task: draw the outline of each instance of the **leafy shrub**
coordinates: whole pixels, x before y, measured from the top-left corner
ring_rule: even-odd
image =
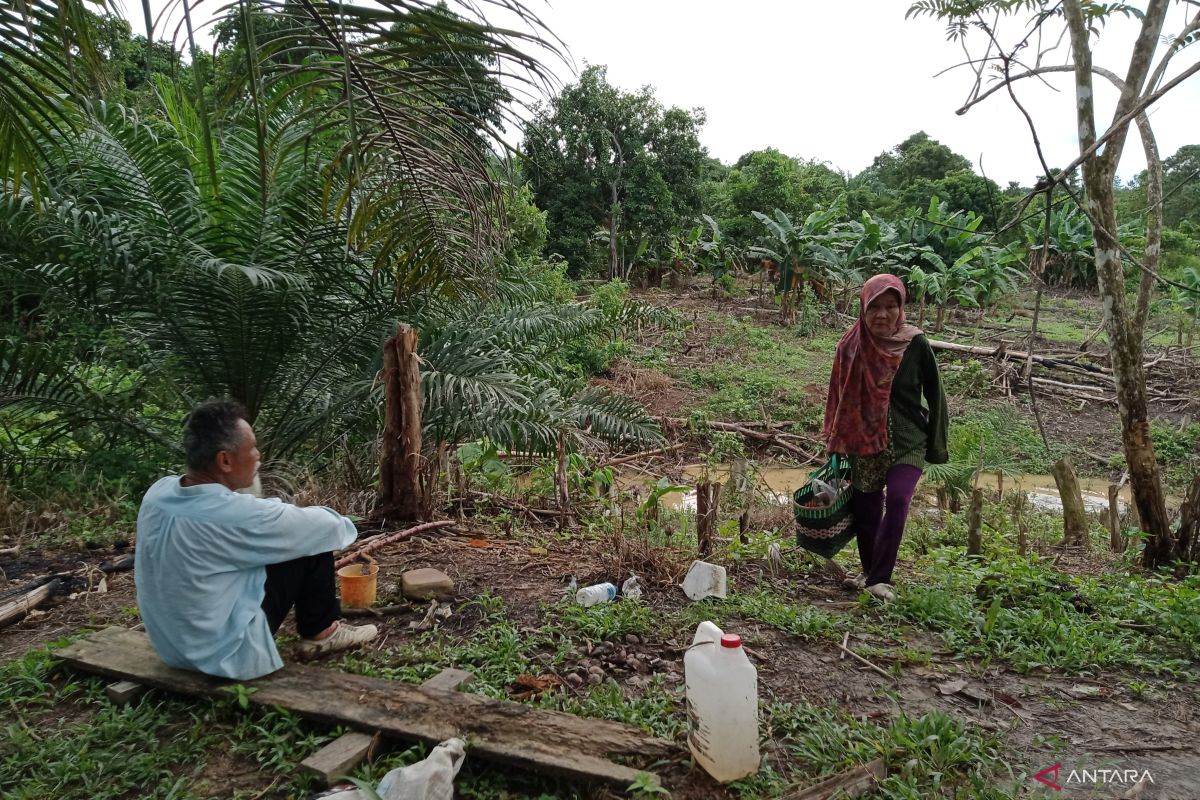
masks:
[[[1157,461],[1163,468],[1170,482],[1179,485],[1186,485],[1200,468],[1200,423],[1194,423],[1186,426],[1181,430],[1171,425],[1154,421],[1151,426],[1151,435]]]
[[[943,379],[945,390],[948,394],[962,397],[979,398],[986,396],[991,385],[991,376],[982,363],[975,359],[971,359],[956,368],[942,370]]]

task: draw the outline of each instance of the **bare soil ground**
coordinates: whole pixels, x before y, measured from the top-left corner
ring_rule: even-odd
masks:
[[[964,658],[945,648],[937,632],[901,625],[881,636],[878,632],[879,613],[842,588],[836,578],[816,570],[771,576],[758,561],[732,566],[731,581],[742,590],[765,585],[785,596],[852,621],[849,647],[869,652],[871,661],[887,670],[899,664],[897,678],[885,677],[844,656],[834,642],[790,636],[752,619],[740,619],[741,630],[753,652],[764,700],[835,703],[863,720],[881,721],[938,709],[998,735],[1003,743],[1003,756],[1015,772],[1030,775],[1060,762],[1064,780],[1071,769],[1150,770],[1155,781],[1139,797],[1200,800],[1200,696],[1190,684],[1179,685],[1145,675],[1114,673],[1090,680],[1039,671],[1019,675],[1000,662]],[[681,554],[652,557],[582,535],[561,539],[551,534],[512,534],[481,522],[475,540],[454,536],[410,540],[381,553],[380,603],[395,599],[400,572],[425,565],[440,568],[455,580],[455,608],[486,593],[503,599],[506,616],[521,629],[538,630],[547,623],[547,607],[560,601],[570,576],[583,585],[636,571],[648,581],[644,602],[664,615],[681,611],[688,602],[676,585],[688,558]],[[734,362],[746,354],[714,340],[724,328],[707,317],[713,309],[774,331],[775,310],[757,307],[753,299],[726,300],[719,308],[706,292],[680,296],[651,291],[644,298],[677,309],[692,325],[679,343],[671,342],[664,370],[623,360],[597,382],[640,399],[655,416],[681,416],[703,399],[704,393],[671,377],[671,367],[692,368]],[[82,582],[20,622],[0,630],[0,663],[82,631],[137,622],[132,571],[109,574],[104,593]],[[627,698],[639,698],[653,673],[675,688],[682,684],[682,658],[692,630],[676,630],[604,642],[579,642],[573,655],[556,669],[564,692],[582,696],[594,667],[619,684]],[[1038,400],[1048,435],[1092,460],[1086,471],[1117,476],[1107,462],[1119,448],[1118,420],[1113,405],[1045,395]],[[27,556],[1,562],[0,592],[39,575],[95,564],[122,551],[91,551]],[[263,797],[272,797],[272,782],[242,757],[214,754],[204,772],[216,797],[232,786],[261,788]],[[732,796],[700,771],[680,762],[661,769],[677,799]],[[370,646],[384,655],[413,636],[408,625],[423,617],[423,606],[376,620],[383,634]],[[1163,382],[1173,396],[1198,397],[1200,389],[1194,374],[1171,372]],[[1060,559],[1059,568],[1077,574],[1106,570],[1103,559],[1073,555]],[[1190,421],[1194,406],[1173,401],[1154,405],[1156,417],[1180,423]],[[1127,785],[1068,787],[1062,797],[1121,797]],[[455,613],[443,628],[468,640],[483,624],[477,617]],[[1077,313],[1079,326],[1093,324],[1096,312],[1083,297],[1060,313]],[[693,445],[656,470],[669,475],[702,451]],[[814,407],[823,404],[824,385],[808,380],[804,387]],[[952,318],[945,336],[968,333],[972,320]],[[1073,343],[1042,336],[1038,348],[1062,350]],[[1028,399],[995,397],[986,402],[1018,405],[1028,414]],[[79,712],[63,708],[49,712],[65,716]],[[1128,687],[1136,682],[1146,688],[1135,694]],[[786,757],[782,750],[771,753],[776,762]],[[898,573],[903,582],[908,566],[901,564]],[[1048,790],[1029,796],[1056,796]]]
[[[834,643],[789,636],[753,620],[742,620],[741,632],[754,654],[763,699],[838,705],[864,720],[884,721],[902,713],[915,716],[936,708],[1001,736],[1005,758],[1015,770],[1031,774],[1061,762],[1064,779],[1070,769],[1149,769],[1155,782],[1141,798],[1200,798],[1200,754],[1195,750],[1200,727],[1200,699],[1192,686],[1149,680],[1153,689],[1136,698],[1125,687],[1131,675],[1111,674],[1097,680],[1042,673],[1016,674],[1001,664],[957,657],[931,632],[902,626],[887,635],[851,633],[850,649],[869,647],[872,661],[885,669],[900,663],[898,678],[886,678],[843,655]],[[432,565],[455,579],[456,605],[485,593],[503,598],[507,618],[523,629],[536,630],[546,624],[546,607],[560,600],[569,575],[583,584],[611,577],[617,565],[611,547],[601,541],[507,538],[498,532],[482,547],[467,538],[452,536],[413,540],[386,550],[381,557],[380,603],[396,597],[398,577],[406,569]],[[568,679],[597,666],[630,697],[639,697],[653,672],[675,687],[682,684],[682,656],[691,635],[690,629],[580,645],[574,657],[558,668],[563,692],[583,693],[588,686]],[[128,610],[135,604],[132,573],[117,573],[109,577],[108,592],[67,599],[0,632],[0,662],[89,628],[133,624]],[[800,604],[811,603],[830,613],[871,622],[878,612],[861,604],[833,578],[819,571],[771,576],[759,562],[734,567],[730,578],[736,587],[768,586]],[[664,770],[675,797],[725,797],[726,791],[682,762]],[[411,611],[375,620],[383,634],[370,646],[384,653],[412,636],[408,624],[421,618],[425,608],[414,606]],[[644,601],[658,611],[677,611],[689,602],[678,588],[662,579],[649,581]],[[455,615],[445,628],[468,639],[479,621]],[[1112,784],[1075,797],[1120,797],[1124,789]],[[254,766],[233,757],[237,767],[243,788]],[[965,681],[965,687],[947,694],[952,681]],[[657,566],[660,576],[676,568],[668,563]]]

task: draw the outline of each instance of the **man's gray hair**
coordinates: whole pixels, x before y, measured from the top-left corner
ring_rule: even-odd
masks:
[[[203,470],[211,467],[219,451],[232,451],[237,449],[242,435],[238,429],[238,420],[249,421],[247,411],[240,402],[226,398],[208,400],[192,410],[185,420],[183,440],[186,464],[189,470]]]

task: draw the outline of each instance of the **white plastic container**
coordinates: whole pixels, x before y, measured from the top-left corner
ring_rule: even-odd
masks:
[[[727,580],[725,567],[698,560],[692,563],[681,585],[685,593],[691,600],[698,601],[710,596],[724,599],[727,594]]]
[[[618,590],[614,584],[606,582],[582,588],[576,592],[576,602],[586,607],[602,603],[607,603],[614,599]]]
[[[742,647],[739,635],[725,634],[714,623],[706,621],[698,626],[692,645],[684,657],[689,747],[698,764],[716,780],[725,783],[754,774],[759,770],[757,672]]]

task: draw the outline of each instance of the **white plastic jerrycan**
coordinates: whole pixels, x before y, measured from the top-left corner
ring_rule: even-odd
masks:
[[[684,656],[684,666],[689,733],[687,742],[698,764],[716,780],[724,783],[754,774],[759,770],[757,672],[744,650],[739,636],[724,633],[713,622],[705,621],[698,626],[692,646]]]

